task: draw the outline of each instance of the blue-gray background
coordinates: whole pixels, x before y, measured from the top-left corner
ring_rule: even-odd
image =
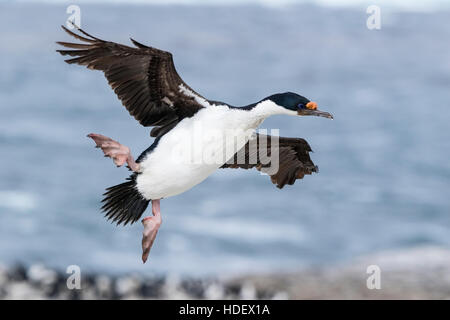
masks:
[[[399,250],[419,246],[450,247],[450,163],[449,96],[450,78],[450,11],[382,9],[382,29],[374,32],[366,28],[366,5],[336,7],[307,3],[278,7],[249,3],[231,6],[179,5],[162,6],[140,5],[81,4],[83,29],[102,38],[126,43],[130,37],[173,53],[177,69],[187,83],[207,97],[243,106],[275,92],[292,91],[305,95],[335,115],[335,119],[275,117],[263,123],[263,128],[279,128],[282,136],[304,137],[315,151],[311,156],[321,169],[320,173],[279,190],[255,171],[226,170],[218,172],[188,192],[162,201],[163,224],[147,265],[140,261],[141,224],[119,228],[106,222],[99,210],[102,193],[106,187],[122,182],[129,172],[114,167],[110,159],[105,159],[85,135],[90,132],[102,133],[130,146],[136,156],[150,144],[149,130],[142,127],[127,113],[108,86],[102,74],[66,64],[55,52],[55,40],[70,40],[59,27],[67,19],[66,4],[5,2],[0,5],[0,262],[7,263],[40,261],[62,269],[75,263],[83,269],[111,272],[206,274],[288,270],[314,265],[330,265],[366,254],[391,249]]]

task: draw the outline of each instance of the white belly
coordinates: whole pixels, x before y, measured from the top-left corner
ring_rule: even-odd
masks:
[[[166,198],[186,191],[204,180],[228,160],[240,149],[244,146],[262,120],[249,118],[248,112],[239,110],[231,110],[224,106],[214,106],[214,107],[202,109],[194,117],[185,119],[160,139],[156,147],[141,163],[141,173],[137,178],[137,188],[146,199],[157,199]]]

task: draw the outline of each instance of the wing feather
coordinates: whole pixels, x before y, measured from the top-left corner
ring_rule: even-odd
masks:
[[[312,150],[306,140],[299,138],[291,138],[279,137],[278,143],[273,145],[271,136],[257,135],[253,141],[250,141],[227,162],[221,168],[239,168],[248,169],[255,168],[260,171],[269,174],[272,182],[279,188],[283,188],[286,184],[290,185],[294,184],[297,179],[302,179],[305,175],[309,175],[314,172],[318,172],[318,167],[312,161],[309,154]],[[274,153],[278,153],[278,170],[275,164],[272,168],[272,161],[277,158],[272,157]],[[262,155],[267,156],[268,161],[263,161]],[[251,142],[256,142],[256,147],[251,147]],[[240,152],[244,154],[243,158],[238,156]],[[262,139],[265,139],[265,143],[261,144]],[[266,150],[261,150],[261,148],[266,148]]]
[[[187,117],[192,117],[202,106],[192,96],[188,96],[179,90],[181,85],[189,89],[192,93],[200,98],[204,98],[190,88],[181,78],[176,71],[171,53],[141,44],[135,40],[131,40],[135,47],[131,47],[112,42],[102,40],[93,36],[78,27],[79,35],[63,26],[61,27],[69,34],[84,43],[56,42],[60,45],[70,49],[57,50],[61,55],[73,57],[65,60],[69,64],[76,64],[83,65],[90,69],[103,71],[109,84],[130,114],[144,126],[160,126],[156,130],[152,130],[152,134],[167,132],[176,123]]]

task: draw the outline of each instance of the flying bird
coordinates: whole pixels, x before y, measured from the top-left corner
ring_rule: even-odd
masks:
[[[210,100],[202,96],[185,83],[176,71],[171,53],[144,45],[132,39],[133,47],[99,39],[75,26],[78,32],[74,32],[62,26],[67,33],[80,41],[76,43],[68,42],[56,42],[69,49],[57,50],[60,54],[71,57],[64,62],[86,66],[90,69],[102,71],[111,87],[130,114],[144,127],[151,127],[150,136],[155,138],[152,144],[135,159],[128,147],[104,135],[93,133],[88,135],[103,152],[106,157],[110,157],[118,167],[126,165],[132,172],[126,182],[107,188],[102,201],[105,216],[118,224],[133,223],[140,219],[151,201],[152,207],[152,216],[143,218],[142,259],[145,264],[161,224],[160,199],[180,194],[200,183],[219,168],[229,168],[256,169],[270,176],[271,182],[279,188],[293,184],[296,180],[319,170],[310,158],[311,147],[304,139],[269,136],[255,133],[258,126],[269,116],[281,114],[295,116],[318,116],[333,119],[332,114],[317,110],[317,104],[298,94],[290,92],[273,94],[257,102],[241,107],[237,107],[223,102]]]

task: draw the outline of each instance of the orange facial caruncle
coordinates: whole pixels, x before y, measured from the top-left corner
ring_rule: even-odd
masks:
[[[311,101],[307,103],[306,106],[307,109],[316,110],[317,110],[317,104],[318,103],[314,102]]]

